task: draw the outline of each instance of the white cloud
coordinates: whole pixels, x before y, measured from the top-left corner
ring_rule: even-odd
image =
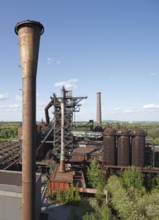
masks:
[[[143,109],[151,109],[149,110],[154,109],[159,109],[159,103],[158,105],[156,104],[147,104],[143,106]]]
[[[55,58],[48,57],[47,59],[47,63],[50,64],[57,64],[57,65],[61,64],[61,61],[59,60],[53,59]]]
[[[108,113],[112,115],[119,114],[129,114],[140,113],[144,111],[142,108],[138,108],[132,107],[126,109],[126,108],[123,109],[118,107],[113,109],[111,109],[113,110]]]
[[[6,105],[0,105],[0,121],[21,121],[22,119],[22,109],[20,105],[16,104],[10,104]]]
[[[56,61],[52,58],[47,57],[49,58],[47,58],[47,63],[50,64],[54,63]]]
[[[64,86],[66,89],[70,89],[77,88],[76,83],[79,81],[76,79],[69,79],[69,80],[58,82],[57,82],[53,85],[56,87],[58,87],[62,88]]]
[[[136,108],[132,108],[128,109],[126,109],[125,108],[124,113],[141,113],[142,111],[142,109]]]
[[[11,104],[9,105],[0,105],[0,111],[4,111],[3,112],[5,111],[6,112],[13,112],[18,111],[22,108],[17,104]]]
[[[13,105],[8,105],[7,109],[5,110],[11,112],[20,111],[21,107],[17,104],[11,104]]]
[[[0,96],[0,100],[4,100],[9,99],[9,94],[7,93],[1,93]]]

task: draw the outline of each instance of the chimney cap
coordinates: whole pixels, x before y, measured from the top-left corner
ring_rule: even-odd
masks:
[[[18,32],[19,28],[23,27],[24,26],[36,25],[39,26],[40,30],[41,28],[41,36],[44,32],[44,26],[39,22],[31,20],[24,20],[26,21],[18,22],[15,27],[15,32],[18,36]]]

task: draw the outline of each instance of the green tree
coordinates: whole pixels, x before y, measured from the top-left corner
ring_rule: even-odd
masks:
[[[57,203],[61,204],[62,202],[63,204],[64,200],[63,191],[59,190],[57,190],[56,193],[56,199]]]
[[[109,193],[109,198],[108,196],[109,202],[109,204],[115,209],[118,214],[118,215],[121,219],[126,220],[131,219],[132,213],[134,209],[134,205],[131,201],[126,190],[123,186],[123,182],[122,179],[114,175],[108,179],[107,189]],[[133,218],[132,220],[134,220]]]
[[[83,213],[82,220],[88,220],[92,219],[101,220],[114,220],[116,219],[115,216],[113,216],[110,208],[104,203],[99,205],[96,201],[92,199],[89,204],[91,207],[90,211],[87,211],[84,215]]]
[[[125,169],[122,176],[124,186],[127,188],[137,189],[139,191],[143,193],[145,192],[145,189],[143,185],[143,181],[140,170],[139,168],[132,166],[133,167],[128,167],[128,169]]]
[[[92,160],[91,164],[90,162],[90,167],[88,167],[88,177],[89,183],[93,186],[91,187],[97,188],[100,184],[100,186],[104,187],[105,184],[103,179],[102,170],[100,165],[98,161],[96,160]]]
[[[74,195],[74,189],[72,184],[71,184],[68,189],[69,190],[65,191],[64,196],[65,202],[70,203],[68,202],[73,202],[75,198]]]
[[[77,203],[81,202],[81,198],[78,187],[75,188],[74,197],[74,201]]]
[[[95,217],[95,213],[86,213],[86,214],[82,216],[82,220],[97,220],[96,215]]]
[[[139,180],[132,181],[132,177],[131,180],[126,182],[126,185],[124,182],[123,177],[111,176],[108,180],[107,189],[109,192],[109,203],[118,214],[118,217],[123,220],[158,220],[159,218],[159,211],[157,207],[159,206],[159,192],[157,191],[148,192],[140,193],[142,192],[142,188],[141,183]],[[134,169],[132,169],[132,174],[134,171]],[[126,180],[129,177],[127,176]]]

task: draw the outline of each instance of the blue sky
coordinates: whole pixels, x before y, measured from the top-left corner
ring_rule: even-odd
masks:
[[[38,64],[37,79],[37,120],[45,119],[44,114],[44,108],[50,100],[51,93],[61,94],[61,85],[65,85],[67,89],[73,90],[73,96],[89,96],[83,101],[80,113],[76,113],[76,120],[96,120],[96,93],[101,91],[102,103],[102,120],[147,121],[159,121],[159,12],[159,0],[44,0],[30,0],[26,1],[20,0],[0,0],[0,25],[1,29],[0,44],[0,58],[1,62],[0,69],[0,121],[20,121],[22,117],[21,96],[22,81],[21,68],[19,69],[20,59],[18,43],[18,39],[14,32],[14,27],[18,22],[29,19],[41,22],[45,26],[45,31],[41,38]]]

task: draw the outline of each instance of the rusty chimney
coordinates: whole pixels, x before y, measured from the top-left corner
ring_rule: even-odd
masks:
[[[64,129],[65,123],[65,90],[63,86],[62,92],[61,107],[61,149],[60,162],[60,166],[59,171],[61,172],[65,172],[65,139],[64,135],[65,131],[64,133],[65,127]]]
[[[101,119],[102,121],[101,116],[101,92],[97,92],[97,111],[96,115],[97,113],[96,117],[96,121],[97,125],[101,126],[102,124]]]
[[[18,23],[15,27],[15,33],[18,35],[20,51],[20,56],[22,72],[22,89],[23,93],[22,106],[22,136],[23,134],[22,143],[22,220],[36,220],[35,196],[36,198],[35,191],[35,184],[36,180],[35,175],[35,156],[36,134],[36,74],[37,70],[38,58],[40,39],[40,35],[44,33],[44,28],[42,24],[35,21],[28,20]]]

